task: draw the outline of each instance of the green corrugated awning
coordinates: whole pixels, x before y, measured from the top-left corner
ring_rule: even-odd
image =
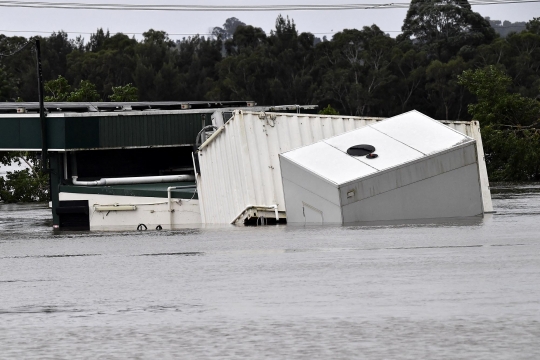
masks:
[[[168,198],[167,189],[169,187],[182,186],[193,186],[193,188],[177,189],[171,191],[171,197],[177,199],[198,199],[194,182],[175,182],[173,183],[137,184],[127,185],[92,186],[85,186],[63,185],[60,186],[60,193],[64,192],[67,193],[90,194],[125,196],[148,197]]]
[[[77,114],[65,114],[65,116],[50,116],[46,117],[47,129],[47,148],[52,151],[73,150],[91,150],[125,148],[138,148],[193,145],[199,132],[204,126],[211,125],[211,114],[203,113],[181,113],[159,114],[138,113],[124,114],[102,116],[98,114],[90,116],[77,116]],[[32,116],[24,115],[0,116],[0,151],[18,150],[41,151],[42,147],[40,119],[37,114]]]

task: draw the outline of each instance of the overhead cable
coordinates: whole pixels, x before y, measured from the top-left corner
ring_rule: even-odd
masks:
[[[348,10],[391,9],[408,8],[411,2],[381,3],[363,3],[341,4],[314,4],[304,5],[300,4],[284,5],[190,5],[152,4],[104,3],[68,2],[34,1],[0,1],[0,7],[51,9],[92,10],[115,10],[138,11],[204,11],[208,12],[225,11],[234,11],[238,12],[255,11],[325,11]],[[471,0],[467,3],[474,6],[485,5],[493,5],[525,3],[535,3],[540,2],[540,0]]]

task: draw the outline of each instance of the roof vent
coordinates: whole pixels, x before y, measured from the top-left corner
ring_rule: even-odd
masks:
[[[365,144],[360,144],[362,145],[357,145],[350,147],[347,151],[348,154],[352,156],[364,156],[372,153],[375,151],[375,147]]]

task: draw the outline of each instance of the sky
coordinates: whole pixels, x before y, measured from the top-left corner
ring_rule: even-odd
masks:
[[[18,35],[27,37],[35,35],[46,36],[54,31],[64,30],[72,39],[81,34],[85,39],[98,28],[108,29],[112,32],[135,33],[137,38],[141,38],[141,33],[150,29],[166,31],[172,39],[180,39],[189,35],[209,33],[211,28],[222,25],[228,17],[235,17],[247,24],[260,27],[268,33],[274,28],[275,20],[280,13],[295,20],[299,32],[310,32],[321,38],[326,35],[330,40],[333,34],[344,29],[354,28],[358,29],[375,24],[392,36],[398,36],[407,10],[403,9],[346,10],[336,11],[300,11],[278,12],[273,11],[241,12],[185,12],[82,10],[16,8],[0,7],[0,33],[7,35]],[[221,1],[197,0],[180,1],[168,0],[116,0],[112,3],[132,4],[241,5],[257,4],[262,5],[272,5],[291,4],[308,5],[313,4],[388,3],[388,0],[341,0],[337,2],[329,0],[282,0],[278,1],[266,0],[225,0]],[[473,10],[494,20],[528,21],[535,17],[540,17],[540,2],[473,6]],[[106,3],[98,0],[44,0],[51,2],[65,3],[69,2]],[[410,0],[397,0],[407,4]]]

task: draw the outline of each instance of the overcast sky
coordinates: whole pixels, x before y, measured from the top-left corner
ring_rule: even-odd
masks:
[[[248,24],[263,28],[267,32],[273,29],[275,20],[280,12],[180,12],[134,11],[75,10],[8,8],[0,7],[0,33],[15,35],[32,36],[38,31],[49,33],[53,31],[64,30],[72,37],[82,34],[88,40],[90,33],[101,27],[112,32],[141,33],[151,28],[168,32],[174,40],[184,37],[176,34],[206,34],[213,26],[221,26],[228,17],[236,17]],[[360,29],[364,26],[376,24],[383,30],[394,36],[398,35],[407,9],[372,10],[318,11],[301,11],[281,12],[282,16],[290,16],[296,22],[298,31],[315,33],[319,37],[326,35],[330,39],[332,34],[345,28],[355,28]],[[154,1],[146,0],[115,0],[114,3],[140,4],[186,4],[209,5],[227,5],[258,4],[262,5],[299,4],[386,3],[389,0],[345,0],[337,2],[328,0],[297,0],[291,1],[251,0],[202,1],[192,0],[185,1],[163,0]],[[540,3],[523,3],[521,4],[510,4],[473,6],[474,11],[497,20],[527,21],[535,17],[540,17]],[[78,2],[107,3],[99,0],[79,0]],[[73,2],[73,0],[49,0],[57,2]],[[6,30],[31,31],[29,32],[6,32]]]

